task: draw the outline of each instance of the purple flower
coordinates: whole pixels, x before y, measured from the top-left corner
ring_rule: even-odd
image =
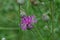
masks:
[[[22,16],[21,21],[21,29],[23,30],[32,29],[33,28],[33,24],[37,22],[37,21],[35,16]]]

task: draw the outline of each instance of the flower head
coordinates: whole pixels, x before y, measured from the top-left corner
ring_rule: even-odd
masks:
[[[21,29],[23,30],[32,29],[33,28],[33,24],[37,22],[37,19],[36,21],[35,16],[23,16],[21,19]]]
[[[17,3],[22,4],[26,3],[25,2],[25,0],[17,0]]]

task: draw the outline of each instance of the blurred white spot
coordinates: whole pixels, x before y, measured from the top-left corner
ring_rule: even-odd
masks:
[[[1,40],[6,40],[5,36],[4,38],[3,36]]]
[[[26,12],[22,10],[20,10],[20,15],[22,16],[26,15]]]
[[[56,28],[55,27],[54,32],[56,32],[60,29]]]
[[[46,24],[44,27],[45,30],[49,28],[48,27]]]
[[[39,4],[39,1],[35,1],[34,3],[35,5]]]
[[[39,3],[39,1],[37,0],[30,0],[33,5],[38,5]]]
[[[42,14],[42,20],[45,21],[49,21],[50,18],[49,17],[47,14]]]
[[[48,28],[47,24],[46,26],[45,24],[45,28]]]
[[[44,5],[46,3],[42,2],[40,3]]]
[[[26,3],[25,2],[25,0],[17,0],[17,3],[22,4]]]

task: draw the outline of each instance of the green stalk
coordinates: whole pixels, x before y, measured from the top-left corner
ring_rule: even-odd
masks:
[[[42,36],[36,26],[35,29],[36,30],[38,35],[40,36],[38,37],[42,39],[40,40],[44,40]]]
[[[20,28],[19,26],[19,35],[18,40],[22,40],[23,36],[23,33],[21,29]],[[19,21],[20,23],[20,11],[21,7],[19,3],[19,12],[18,13]]]
[[[27,6],[26,7],[27,13],[31,12],[29,9],[31,8],[30,4],[30,0],[28,0],[26,4]],[[37,31],[36,34],[38,34],[39,38],[38,36],[38,40],[40,40],[40,36],[41,38],[41,40],[44,40],[42,36],[38,30],[36,26],[35,29]]]
[[[55,14],[54,5],[54,0],[51,0],[50,3],[50,7],[51,15],[52,27],[51,39],[52,40],[54,40],[54,12]]]
[[[19,28],[10,28],[0,27],[0,30],[19,30]]]
[[[32,35],[36,38],[37,33],[35,33],[35,30],[31,30]],[[39,39],[40,38],[36,39],[39,40]]]
[[[30,10],[30,0],[27,1],[27,0],[26,1],[26,10],[28,14],[30,12],[29,8]]]

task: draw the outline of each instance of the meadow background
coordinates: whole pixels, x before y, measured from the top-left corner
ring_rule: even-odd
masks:
[[[32,4],[31,3],[29,0],[25,0],[25,4],[19,6],[19,5],[16,0],[0,0],[0,40],[4,37],[7,39],[5,40],[60,40],[60,0],[36,0],[39,1],[39,4],[36,5]],[[20,10],[24,9],[25,10],[27,15],[36,15],[37,19],[39,18],[38,22],[35,24],[34,23],[34,28],[31,30],[22,31],[19,26],[20,22],[20,18],[21,20],[19,10],[22,9]],[[46,22],[41,19],[43,13],[44,14],[45,13],[48,14],[49,18],[50,16],[50,20],[47,22]],[[21,7],[21,8],[20,9],[20,7]]]

